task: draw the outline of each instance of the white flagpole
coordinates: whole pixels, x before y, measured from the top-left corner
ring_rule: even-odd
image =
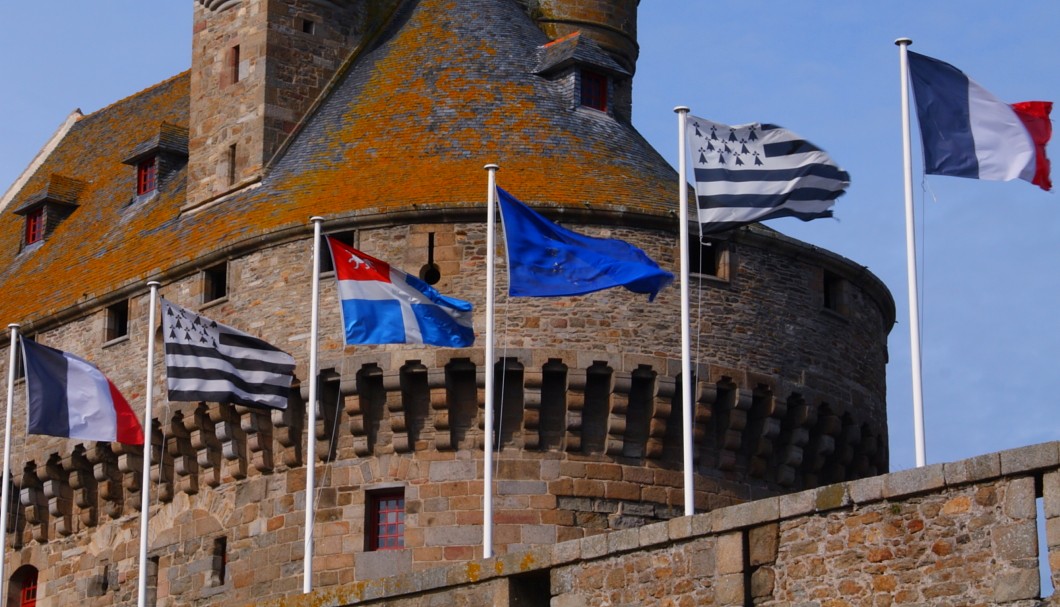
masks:
[[[917,277],[912,176],[911,131],[909,100],[909,80],[907,48],[913,41],[908,38],[900,38],[895,41],[900,51],[901,100],[902,120],[906,240],[910,337],[916,461],[917,468],[926,465],[926,446],[924,424],[920,330],[918,303],[918,282]]]
[[[11,323],[9,327],[11,336],[10,341],[9,369],[8,378],[7,407],[5,418],[5,424],[3,458],[2,489],[0,493],[0,596],[6,596],[5,587],[7,579],[5,569],[7,528],[10,475],[10,447],[12,428],[12,417],[16,372],[18,336],[19,323]]]
[[[483,558],[492,558],[493,514],[492,492],[493,458],[494,356],[493,344],[495,284],[495,236],[496,172],[500,167],[495,164],[488,164],[484,167],[488,172],[487,213],[487,236],[486,313],[485,374],[485,416],[483,510]]]
[[[673,109],[678,114],[679,140],[679,210],[681,330],[682,416],[684,421],[682,434],[684,479],[684,515],[689,516],[694,514],[693,431],[693,407],[690,338],[689,270],[688,266],[689,254],[687,172],[687,119],[689,108],[685,106],[678,106]]]
[[[309,377],[309,394],[307,408],[308,419],[305,456],[306,460],[305,518],[303,569],[303,593],[308,593],[312,591],[314,518],[315,498],[315,467],[316,463],[315,446],[318,358],[319,295],[321,226],[323,217],[314,216],[309,219],[313,224],[314,239],[313,244],[310,354]]]
[[[147,607],[147,573],[150,496],[150,476],[151,464],[154,374],[154,351],[157,301],[160,282],[151,281],[147,283],[150,289],[149,316],[147,330],[147,352],[145,408],[143,428],[144,432],[144,444],[142,460],[139,559],[138,590],[138,607]]]

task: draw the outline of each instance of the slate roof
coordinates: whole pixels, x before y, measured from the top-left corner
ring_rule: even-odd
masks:
[[[676,173],[632,127],[594,110],[575,107],[565,81],[535,75],[541,47],[549,41],[514,0],[423,0],[408,3],[374,47],[353,59],[320,105],[308,117],[257,188],[244,190],[193,213],[180,213],[186,202],[184,168],[154,198],[134,203],[135,169],[122,163],[162,134],[188,127],[189,73],[184,73],[80,119],[0,217],[0,322],[38,322],[50,316],[71,314],[108,294],[166,275],[205,256],[296,229],[309,233],[308,218],[398,217],[407,222],[409,210],[484,213],[487,163],[499,163],[498,184],[531,205],[564,208],[603,219],[641,217],[669,223],[676,200]],[[19,253],[24,219],[10,212],[42,189],[54,173],[84,182],[75,212],[39,247]]]

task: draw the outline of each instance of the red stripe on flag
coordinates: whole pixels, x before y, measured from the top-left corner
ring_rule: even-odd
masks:
[[[390,283],[390,265],[384,262],[346,245],[328,236],[327,239],[331,252],[337,280],[376,281]]]
[[[1036,170],[1032,182],[1046,191],[1050,191],[1052,186],[1050,178],[1050,162],[1046,156],[1045,147],[1051,137],[1052,126],[1051,128],[1050,114],[1053,102],[1041,101],[1016,102],[1011,106],[1030,134],[1034,143],[1036,158]]]
[[[108,378],[107,382],[116,415],[116,441],[126,444],[135,445],[144,445],[144,432],[137,417],[126,400],[113,383]]]

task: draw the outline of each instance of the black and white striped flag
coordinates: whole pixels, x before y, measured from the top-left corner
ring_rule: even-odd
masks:
[[[193,402],[202,401],[237,404],[255,407],[286,408],[295,365],[293,357],[264,341],[163,300],[162,305],[168,396],[170,401]]]
[[[694,170],[701,234],[716,233],[752,222],[781,217],[796,217],[805,221],[832,216],[832,205],[849,184],[849,174],[841,169],[820,149],[792,132],[775,125],[757,123],[729,126],[689,115],[686,132]]]

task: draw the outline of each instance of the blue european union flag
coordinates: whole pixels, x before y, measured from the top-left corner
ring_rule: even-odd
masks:
[[[622,240],[590,237],[570,231],[546,219],[499,187],[498,192],[507,249],[509,272],[509,295],[544,297],[579,295],[614,287],[622,286],[634,292],[648,294],[650,301],[675,278],[673,274],[663,269],[640,249]]]

